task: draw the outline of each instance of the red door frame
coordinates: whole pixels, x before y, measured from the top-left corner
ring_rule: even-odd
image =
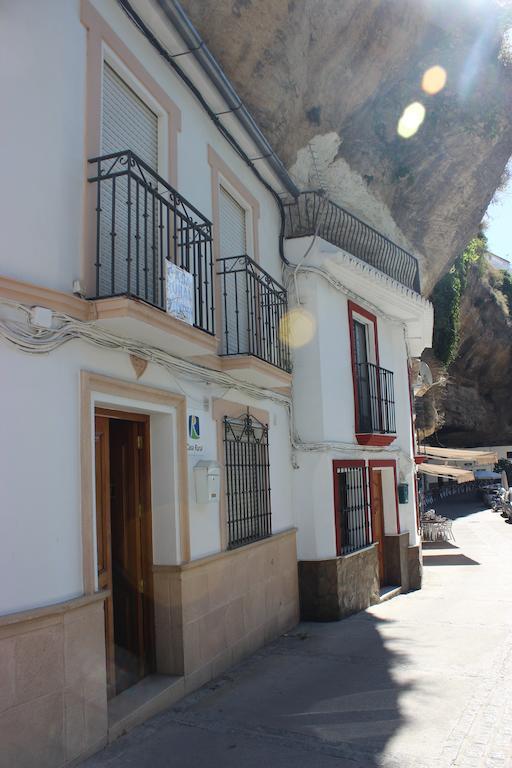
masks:
[[[377,469],[389,467],[393,467],[394,479],[395,498],[396,514],[396,524],[397,534],[401,533],[400,532],[399,505],[397,487],[398,483],[397,478],[397,473],[396,460],[388,459],[378,459],[374,460],[369,460],[368,467],[370,474],[373,469]],[[372,507],[373,500],[372,495],[372,488],[371,477],[370,480],[370,507]]]
[[[337,470],[341,468],[363,468],[364,497],[366,512],[365,518],[367,537],[369,532],[368,483],[368,470],[365,460],[333,460],[333,490],[334,512],[335,531],[336,541],[336,550],[337,556],[341,556],[341,547],[342,549],[341,534],[340,505],[339,490],[337,480]]]
[[[382,446],[386,446],[392,443],[395,439],[396,435],[388,435],[368,433],[361,433],[359,430],[359,411],[356,360],[355,346],[354,323],[354,314],[358,314],[373,324],[374,334],[375,358],[375,364],[380,368],[380,363],[378,339],[377,316],[362,307],[351,300],[348,300],[348,313],[351,355],[351,361],[353,385],[355,420],[355,434],[357,442],[364,445]]]

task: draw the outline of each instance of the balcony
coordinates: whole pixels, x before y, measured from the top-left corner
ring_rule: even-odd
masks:
[[[150,333],[148,339],[169,349],[169,329],[182,337],[182,346],[170,347],[171,351],[201,354],[215,349],[212,229],[210,221],[129,149],[89,160],[95,174],[88,180],[93,187],[95,207],[94,236],[94,289],[87,298],[96,300],[99,318],[111,320],[126,315],[140,326],[149,323],[160,329],[160,336]],[[194,335],[194,328],[205,333]]]
[[[283,384],[289,384],[289,375],[291,364],[288,346],[280,335],[281,322],[287,311],[287,296],[285,288],[276,281],[252,259],[246,255],[218,259],[218,275],[220,283],[220,297],[222,313],[221,354],[224,358],[223,368],[232,371],[250,366],[246,356],[251,356],[274,368],[273,372],[267,367],[267,385],[275,385],[280,379]],[[282,372],[286,373],[285,377],[278,375]]]
[[[286,220],[285,237],[292,238],[316,235],[365,262],[419,294],[420,290],[419,266],[416,258],[360,219],[315,191],[307,191],[300,194],[296,200],[285,204]]]
[[[389,445],[395,438],[396,433],[393,371],[389,371],[371,363],[361,363],[355,365],[356,401],[356,436],[359,444],[382,445]]]

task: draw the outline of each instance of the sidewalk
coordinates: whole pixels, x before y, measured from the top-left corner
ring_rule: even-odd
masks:
[[[184,699],[180,704],[141,726],[86,763],[87,768],[201,768],[218,767],[371,768],[378,765],[388,768],[512,768],[512,528],[498,515],[467,502],[450,506],[456,543],[425,546],[424,590],[398,597],[344,621],[330,624],[303,624],[206,687]]]

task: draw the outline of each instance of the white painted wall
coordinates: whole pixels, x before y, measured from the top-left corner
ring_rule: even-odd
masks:
[[[409,500],[399,506],[400,531],[409,531],[411,545],[417,543],[414,479],[415,473],[408,376],[408,353],[406,335],[412,327],[414,334],[422,321],[422,312],[427,327],[423,332],[427,337],[431,310],[418,301],[412,326],[403,321],[415,301],[387,285],[381,290],[372,275],[346,268],[346,289],[338,290],[318,274],[298,272],[298,281],[300,308],[312,314],[315,324],[315,333],[310,342],[294,351],[294,406],[296,429],[303,442],[324,444],[323,450],[312,454],[297,450],[296,460],[301,468],[294,472],[294,502],[299,530],[298,538],[299,558],[318,559],[335,556],[334,503],[332,473],[332,461],[336,459],[370,459],[383,458],[396,460],[398,480],[409,484]],[[355,440],[355,416],[348,313],[348,298],[364,307],[377,316],[380,366],[394,372],[395,405],[397,437],[388,448],[360,447]],[[396,533],[396,506],[389,501],[394,487],[391,470],[383,472],[386,532]],[[343,275],[338,263],[334,271],[330,255],[322,255],[323,242],[319,238],[304,263],[325,267],[341,281]],[[300,238],[286,242],[286,255],[295,264],[301,263],[311,238]],[[291,291],[291,304],[296,301]]]
[[[86,31],[80,21],[80,0],[25,0],[21,3],[4,3],[0,28],[0,89],[2,93],[0,157],[3,176],[1,207],[3,247],[0,252],[0,275],[70,292],[73,280],[81,276],[87,165],[85,153]],[[2,379],[0,462],[0,511],[3,535],[0,540],[0,614],[57,602],[82,593],[80,502],[79,371],[85,369],[134,381],[134,373],[126,355],[105,352],[77,342],[47,356],[27,356],[0,344]],[[178,190],[208,217],[212,218],[211,171],[206,155],[210,144],[260,203],[259,233],[261,265],[281,281],[281,266],[278,252],[279,214],[274,199],[219,133],[193,95],[140,34],[114,0],[96,0],[95,6],[150,74],[181,110],[182,129],[178,136]],[[211,398],[226,396],[225,390],[177,381],[152,364],[143,376],[143,383],[187,394],[189,413],[200,413],[202,430],[202,453],[190,452],[188,462],[191,551],[194,558],[220,551],[219,504],[196,505],[192,469],[199,457],[217,459],[217,428],[211,417]],[[177,477],[174,414],[151,414],[154,559],[160,564],[178,562],[179,534],[176,489]],[[273,531],[293,526],[288,418],[284,408],[239,397],[241,403],[269,410]],[[216,99],[206,78],[202,76],[205,97]]]
[[[0,193],[2,216],[2,247],[0,255],[0,274],[68,291],[74,279],[79,273],[84,166],[85,32],[79,21],[79,0],[53,0],[47,1],[3,2],[0,29],[0,91],[2,95],[2,117],[0,127],[0,159],[3,181]]]
[[[383,501],[384,531],[386,535],[397,533],[396,495],[395,481],[393,468],[385,467],[378,468],[381,472],[382,481]]]
[[[300,560],[318,560],[331,558],[336,556],[333,489],[332,460],[337,457],[331,453],[316,453],[296,453],[296,461],[298,466],[293,475],[293,503],[296,525],[298,529],[297,538],[298,556]]]
[[[135,376],[127,354],[107,352],[81,342],[72,342],[50,355],[27,355],[0,344],[0,365],[3,396],[0,402],[2,437],[0,441],[0,518],[3,534],[0,538],[0,614],[56,603],[82,593],[80,485],[79,378],[82,369],[135,382]],[[158,414],[154,405],[145,409],[151,411],[152,463],[152,494],[154,525],[154,562],[161,564],[177,563],[179,532],[176,497],[177,472],[173,414]],[[289,436],[287,414],[283,407],[230,394],[244,406],[251,405],[270,410],[270,479],[274,532],[291,527],[294,523],[291,495]],[[178,381],[156,365],[149,365],[140,383],[178,393],[187,391],[189,412],[200,410],[204,451],[200,456],[217,460],[216,425],[202,404],[227,393],[214,385],[196,386],[185,380]],[[189,505],[192,559],[220,551],[219,504],[197,505],[191,473],[199,454],[189,454]],[[102,396],[102,403],[122,400]]]

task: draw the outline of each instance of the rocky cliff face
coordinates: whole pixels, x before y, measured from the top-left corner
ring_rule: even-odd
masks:
[[[439,426],[438,436],[441,444],[453,447],[512,444],[512,400],[511,393],[512,371],[512,323],[507,301],[500,288],[502,278],[499,273],[487,268],[482,276],[476,267],[470,271],[461,307],[460,347],[458,356],[445,373],[433,356],[427,353],[426,357],[436,381],[446,375],[446,385],[434,386],[424,398],[418,399],[417,424],[426,436]]]
[[[476,231],[512,151],[512,76],[498,59],[503,29],[502,0],[311,0],[182,0],[182,4],[302,189],[324,186],[332,198],[421,256],[424,293],[428,292]],[[426,106],[426,120],[416,135],[408,140],[397,137],[397,122],[405,106],[419,99]],[[442,65],[448,73],[447,86],[438,95],[428,96],[421,91],[422,73],[435,64]]]

